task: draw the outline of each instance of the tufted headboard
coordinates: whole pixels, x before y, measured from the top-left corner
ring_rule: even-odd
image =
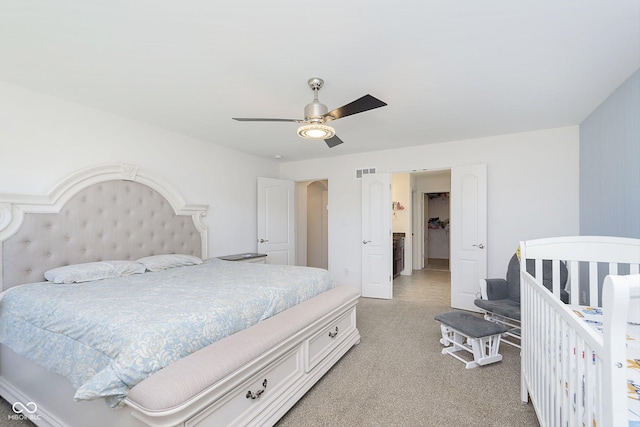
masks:
[[[144,256],[169,253],[182,253],[207,258],[207,232],[200,220],[206,213],[207,205],[187,205],[172,186],[148,175],[133,165],[109,165],[86,170],[74,175],[59,185],[47,196],[0,195],[0,258],[1,274],[0,290],[24,283],[44,281],[44,271],[58,266],[102,260],[136,259]]]

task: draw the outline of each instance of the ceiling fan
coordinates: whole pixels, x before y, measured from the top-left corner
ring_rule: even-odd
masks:
[[[308,80],[308,84],[314,93],[314,98],[312,103],[306,105],[304,109],[304,119],[255,118],[233,118],[233,120],[242,121],[261,121],[284,122],[294,122],[304,124],[297,129],[298,135],[304,138],[311,139],[323,139],[330,149],[344,142],[335,134],[335,130],[324,123],[380,107],[386,106],[386,103],[368,94],[352,102],[331,111],[323,104],[318,101],[318,91],[322,88],[324,81],[320,78],[315,77]]]

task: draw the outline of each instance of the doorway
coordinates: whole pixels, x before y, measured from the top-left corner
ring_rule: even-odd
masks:
[[[423,261],[424,269],[430,270],[449,271],[450,245],[449,233],[450,223],[450,192],[433,192],[431,193],[423,193],[424,214],[422,219],[424,248]]]
[[[328,179],[296,182],[296,192],[297,252],[297,265],[328,269]]]
[[[450,270],[450,251],[449,232],[451,176],[451,169],[398,173],[392,173],[392,203],[393,258],[394,268],[398,258],[403,258],[405,268],[400,275],[407,276],[426,270],[446,272],[448,274]],[[401,237],[404,242],[403,256],[397,257],[397,236]],[[396,278],[401,282],[405,279],[394,274],[394,283]]]
[[[431,268],[437,265],[442,268],[450,269],[450,239],[449,230],[451,211],[450,203],[451,187],[451,169],[439,169],[437,170],[427,170],[418,172],[414,171],[409,173],[410,178],[408,183],[412,204],[410,210],[412,218],[410,222],[411,226],[410,234],[413,238],[407,254],[411,260],[412,270],[421,270],[429,266],[429,260],[432,259]],[[429,224],[431,219],[435,231],[431,235],[434,241],[430,244]],[[430,247],[433,254],[429,253]]]

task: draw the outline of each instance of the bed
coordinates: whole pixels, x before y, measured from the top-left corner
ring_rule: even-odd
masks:
[[[0,345],[0,395],[21,411],[20,415],[40,426],[179,426],[274,425],[360,338],[355,319],[359,293],[355,288],[337,285],[326,270],[225,261],[207,258],[207,230],[202,221],[208,206],[187,204],[171,184],[131,164],[94,167],[70,176],[45,196],[0,195],[0,308],[15,317],[2,318],[4,344]],[[87,336],[94,338],[98,349],[90,351],[105,358],[99,368],[91,367],[89,375],[82,370],[91,365],[75,350],[90,346],[82,340]],[[61,344],[40,336],[42,325],[61,325],[62,330],[80,330]],[[130,354],[113,343],[138,343],[133,337],[146,337]],[[19,312],[30,304],[42,317],[34,320]],[[221,305],[226,300],[239,300],[242,310]],[[71,321],[53,317],[72,307]],[[74,353],[77,364],[66,363],[65,353]],[[107,275],[93,281],[96,266]],[[306,283],[304,288],[288,286],[293,281]],[[135,359],[138,354],[151,355],[154,359]],[[101,307],[112,307],[106,314],[99,315]],[[160,314],[167,314],[170,320],[156,320]],[[236,316],[216,319],[222,312]],[[268,300],[258,299],[258,294],[274,297]],[[124,339],[112,334],[120,328]],[[73,266],[71,274],[61,266]],[[115,317],[115,311],[131,317]],[[91,266],[89,279],[84,266]],[[92,323],[102,317],[107,323]],[[115,365],[126,368],[115,372]],[[49,281],[42,283],[46,271]],[[174,343],[175,347],[158,347]]]
[[[535,259],[536,273],[530,274],[521,268],[522,351],[521,356],[521,397],[523,402],[532,401],[541,426],[569,425],[602,426],[640,426],[640,347],[637,340],[640,321],[640,239],[588,236],[549,238],[520,242],[520,259]],[[560,301],[559,264],[564,262],[569,272],[569,282],[566,288],[570,295],[569,305]],[[542,260],[552,260],[554,278],[551,292],[535,277],[541,277]]]

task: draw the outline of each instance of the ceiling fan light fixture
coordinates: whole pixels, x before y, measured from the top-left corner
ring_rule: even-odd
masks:
[[[335,130],[331,127],[323,124],[312,124],[314,123],[304,125],[298,128],[297,132],[300,137],[308,139],[317,140],[321,140],[328,139],[332,138],[335,134]]]

